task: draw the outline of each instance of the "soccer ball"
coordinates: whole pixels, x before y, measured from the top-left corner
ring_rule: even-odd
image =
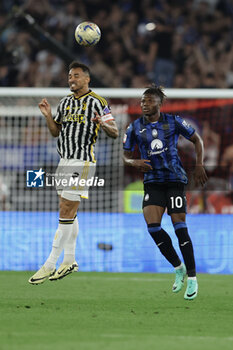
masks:
[[[75,34],[75,38],[79,45],[86,46],[92,46],[96,45],[99,41],[101,36],[101,32],[99,28],[95,23],[89,22],[86,21],[81,23],[76,27]]]

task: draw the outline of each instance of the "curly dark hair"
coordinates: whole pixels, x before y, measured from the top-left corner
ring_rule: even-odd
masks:
[[[148,94],[150,94],[159,96],[161,103],[162,105],[164,101],[167,96],[166,96],[164,92],[164,88],[161,86],[157,86],[154,84],[151,85],[151,86],[147,88],[143,94],[143,95]]]

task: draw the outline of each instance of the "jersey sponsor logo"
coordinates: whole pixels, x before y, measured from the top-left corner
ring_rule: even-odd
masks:
[[[154,139],[151,143],[151,149],[152,150],[148,151],[148,156],[150,156],[154,155],[159,154],[168,150],[168,148],[167,147],[163,148],[164,146],[163,147],[163,143],[162,141],[158,139]]]
[[[158,150],[162,148],[163,148],[163,144],[161,140],[157,139],[154,139],[151,143],[151,149],[154,150],[154,149]]]
[[[85,123],[85,115],[83,114],[74,114],[68,113],[67,115],[63,117],[63,122],[67,122],[70,121],[77,122],[81,124],[81,123]]]
[[[155,129],[153,129],[152,131],[152,135],[155,139],[158,135],[158,131]]]

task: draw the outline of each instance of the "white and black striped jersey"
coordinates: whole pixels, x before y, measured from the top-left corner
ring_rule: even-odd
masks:
[[[60,101],[54,121],[62,126],[57,143],[57,149],[60,156],[66,159],[76,159],[96,162],[95,161],[94,152],[95,143],[98,137],[99,125],[90,120],[95,117],[95,112],[102,116],[110,113],[110,108],[106,100],[92,91],[90,90],[88,93],[78,98],[75,98],[74,93],[65,97]]]

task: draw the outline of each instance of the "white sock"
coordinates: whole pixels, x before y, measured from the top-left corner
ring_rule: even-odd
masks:
[[[59,219],[59,223],[58,228],[54,237],[52,248],[52,249],[49,256],[44,265],[46,269],[51,270],[55,268],[56,267],[56,263],[61,253],[64,248],[65,243],[69,236],[72,231],[73,225],[73,219]]]
[[[175,270],[181,269],[183,267],[183,263],[182,262],[179,266],[175,267]]]
[[[70,264],[74,262],[75,260],[75,253],[77,238],[79,230],[79,226],[77,218],[77,216],[74,220],[72,227],[73,227],[72,231],[69,236],[65,243],[64,248],[64,256],[63,263],[66,264]]]
[[[192,277],[189,277],[186,279],[191,280],[195,280],[196,281],[197,280],[196,276]]]

